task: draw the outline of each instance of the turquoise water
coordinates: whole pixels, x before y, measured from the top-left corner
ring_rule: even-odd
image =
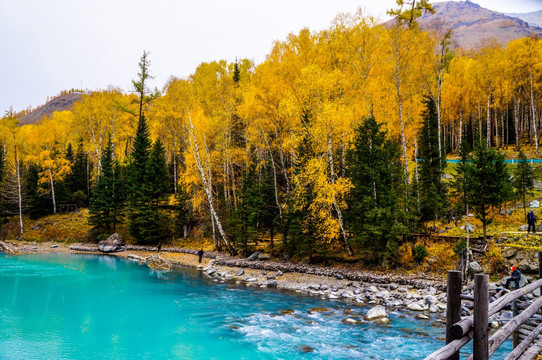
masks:
[[[432,327],[431,322],[415,320],[400,313],[391,313],[391,325],[378,325],[367,323],[352,325],[342,323],[343,318],[362,316],[368,309],[277,290],[263,290],[237,285],[215,282],[198,271],[190,269],[168,272],[157,271],[115,257],[66,254],[27,255],[18,257],[0,254],[0,359],[316,359],[420,359],[442,346],[442,327]],[[315,307],[327,307],[332,311],[322,314],[310,314],[308,310]],[[280,310],[295,309],[293,315],[281,315]],[[353,314],[345,316],[343,310],[352,308]]]

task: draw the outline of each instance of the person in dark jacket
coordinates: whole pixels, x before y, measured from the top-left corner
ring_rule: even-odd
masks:
[[[513,266],[511,269],[511,275],[507,280],[505,286],[505,288],[509,289],[508,288],[510,283],[513,282],[515,283],[516,289],[519,289],[520,285],[519,284],[521,278],[521,274],[517,267]]]
[[[204,253],[203,249],[201,249],[197,252],[199,263],[203,262],[202,261],[202,260]]]
[[[529,213],[527,214],[528,228],[528,234],[532,227],[533,234],[537,233],[536,232],[536,225],[535,227],[536,222],[536,218],[534,213],[532,209],[531,209]]]

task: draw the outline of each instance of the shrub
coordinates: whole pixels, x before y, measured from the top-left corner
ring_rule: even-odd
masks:
[[[428,252],[425,246],[421,244],[417,244],[413,249],[413,254],[414,260],[420,263],[428,256]]]

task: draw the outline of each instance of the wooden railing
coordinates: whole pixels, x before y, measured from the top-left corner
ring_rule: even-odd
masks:
[[[425,358],[425,360],[459,360],[459,351],[473,338],[472,354],[467,359],[482,360],[488,360],[502,344],[507,339],[512,335],[517,333],[520,327],[542,308],[542,297],[537,298],[532,304],[525,306],[523,311],[518,313],[517,300],[522,297],[542,287],[542,279],[532,283],[524,287],[511,292],[499,298],[493,302],[489,304],[489,277],[485,274],[477,274],[474,278],[474,309],[472,315],[461,320],[461,273],[457,271],[448,271],[447,296],[446,327],[446,345]],[[513,351],[504,360],[514,360],[519,358],[531,345],[542,331],[542,323],[532,329],[528,335],[520,342],[515,338]],[[514,310],[514,317],[504,325],[488,339],[488,318],[504,309],[509,304]],[[542,251],[539,255],[539,269],[542,269]]]

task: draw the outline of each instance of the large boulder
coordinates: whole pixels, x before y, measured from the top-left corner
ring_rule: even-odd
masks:
[[[471,274],[475,274],[482,273],[483,270],[482,269],[479,263],[475,261],[469,263],[469,273]]]
[[[521,276],[519,283],[520,287],[520,288],[526,286],[529,282],[529,278],[525,276]],[[503,286],[507,283],[506,282],[510,277],[511,276],[507,276],[500,280],[501,285]],[[509,288],[513,290],[515,289],[515,284],[516,283],[512,282],[509,284]]]
[[[528,229],[528,225],[526,224],[522,225],[518,228],[518,231],[523,232],[523,231],[527,231]]]
[[[370,321],[378,319],[387,317],[387,313],[384,306],[380,305],[377,305],[371,309],[367,312],[364,318]]]
[[[538,273],[538,252],[532,250],[509,247],[504,249],[500,251],[505,259],[505,264],[509,267],[513,266],[517,266],[522,272],[531,273]]]
[[[126,247],[125,248],[124,240],[118,233],[114,233],[105,240],[103,240],[98,243],[98,247],[99,251],[108,253],[112,252],[116,252],[125,251]]]

